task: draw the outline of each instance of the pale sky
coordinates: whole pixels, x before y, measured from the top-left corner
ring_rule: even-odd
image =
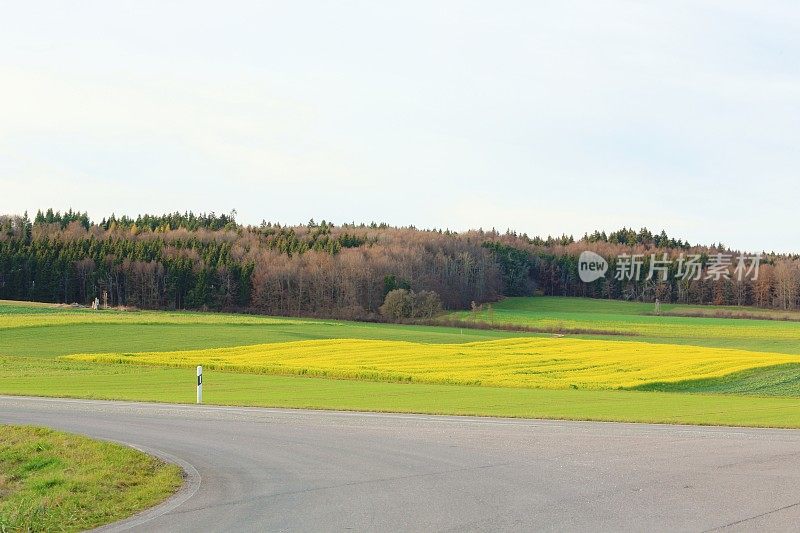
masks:
[[[240,222],[373,221],[461,230],[480,227],[545,235],[644,226],[701,243],[718,242],[752,250],[800,251],[800,148],[800,6],[796,2],[692,1],[349,2],[53,1],[5,2],[0,13],[0,214],[48,208],[86,210],[92,215],[238,210]]]

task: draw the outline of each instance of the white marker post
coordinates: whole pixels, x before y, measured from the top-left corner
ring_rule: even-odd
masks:
[[[201,405],[202,401],[202,366],[197,366],[197,394],[196,403]]]

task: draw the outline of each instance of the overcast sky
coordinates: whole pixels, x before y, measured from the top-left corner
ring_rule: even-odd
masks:
[[[689,1],[353,2],[121,1],[43,2],[6,2],[0,16],[0,214],[47,208],[87,210],[91,216],[184,210],[227,212],[235,208],[241,222],[378,221],[422,227],[512,229],[540,235],[646,226],[700,243],[718,242],[752,250],[800,251],[800,6],[795,2]]]

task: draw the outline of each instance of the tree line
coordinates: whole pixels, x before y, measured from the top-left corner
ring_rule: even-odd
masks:
[[[659,240],[668,244],[660,246],[657,241],[641,242],[581,239],[573,242],[542,246],[501,238],[486,244],[495,252],[503,274],[505,291],[509,295],[524,295],[535,291],[544,295],[586,297],[637,301],[707,305],[748,306],[786,310],[800,310],[800,257],[792,254],[754,253],[728,249],[721,244],[710,246],[690,245],[682,241]],[[580,256],[583,251],[593,251],[609,263],[605,275],[589,283],[580,280],[578,264]],[[625,260],[629,265],[633,257],[639,262],[640,275],[632,279],[620,275],[620,263]],[[699,267],[696,275],[692,275],[681,265],[693,257]],[[739,258],[746,258],[742,276],[737,271]],[[720,257],[728,262],[715,271],[714,264],[720,264]],[[651,262],[655,274],[650,278]]]
[[[682,253],[697,253],[707,264],[716,253],[731,252],[721,245],[697,246],[661,233],[624,228],[610,233],[597,231],[575,240],[572,236],[534,237],[519,233],[476,230],[465,232],[392,227],[385,224],[334,224],[324,221],[289,227],[264,221],[259,225],[237,224],[234,213],[174,213],[163,215],[109,216],[96,223],[84,212],[46,210],[33,216],[0,216],[0,299],[88,304],[104,295],[109,305],[154,309],[203,309],[244,311],[293,316],[323,316],[360,319],[427,317],[441,309],[463,309],[505,297],[540,294],[703,304],[748,305],[785,309],[800,309],[800,263],[796,256],[770,254],[763,257],[758,280],[716,279],[617,280],[614,276],[616,258],[622,254],[642,254],[645,268],[653,251],[675,257]],[[593,250],[611,263],[604,278],[584,284],[578,277],[578,258],[583,250]]]
[[[257,226],[239,225],[232,215],[177,213],[160,216],[143,215],[135,218],[110,216],[95,224],[84,213],[47,211],[34,216],[0,216],[0,299],[88,304],[97,297],[111,305],[153,309],[198,309],[237,310],[295,316],[324,316],[376,319],[387,294],[396,289],[435,293],[442,307],[462,308],[474,301],[490,301],[502,296],[498,267],[479,239],[459,238],[455,233],[390,227],[384,224],[346,224],[339,226],[323,221],[292,227],[264,222]]]

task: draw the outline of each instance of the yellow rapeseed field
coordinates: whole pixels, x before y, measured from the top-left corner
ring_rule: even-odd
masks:
[[[800,356],[717,348],[569,338],[514,338],[510,339],[459,344],[428,344],[408,342],[349,339],[315,340],[202,350],[128,354],[83,354],[64,356],[70,360],[174,366],[192,366],[201,364],[210,369],[258,373],[323,376],[333,378],[559,389],[569,388],[594,389],[626,388],[653,382],[668,382],[717,377],[742,370],[800,361]]]
[[[89,324],[145,325],[150,324],[172,324],[181,325],[204,324],[212,325],[225,324],[248,325],[262,325],[279,324],[283,325],[298,324],[304,324],[305,321],[295,319],[245,315],[230,315],[202,313],[191,313],[183,312],[179,313],[144,311],[127,312],[71,310],[67,309],[61,312],[45,313],[17,314],[0,314],[0,330],[13,328],[34,327],[63,326]]]

